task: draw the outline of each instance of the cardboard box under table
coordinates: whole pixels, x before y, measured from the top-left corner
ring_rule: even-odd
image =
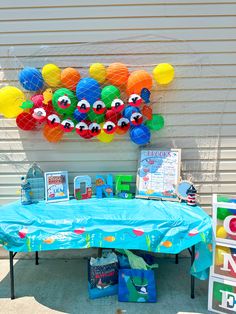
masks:
[[[194,297],[194,276],[203,280],[207,277],[208,269],[211,264],[211,238],[212,232],[211,219],[199,206],[191,207],[183,203],[175,202],[134,199],[126,199],[106,198],[100,199],[93,198],[79,201],[74,199],[69,201],[54,203],[47,203],[43,201],[36,204],[22,206],[20,202],[8,204],[1,207],[0,226],[0,242],[9,253],[10,257],[11,297],[14,298],[14,288],[13,257],[18,252],[36,252],[36,263],[38,263],[38,257],[37,252],[49,250],[78,249],[93,247],[100,248],[122,248],[149,251],[149,252],[177,254],[186,249],[191,253],[191,297]]]

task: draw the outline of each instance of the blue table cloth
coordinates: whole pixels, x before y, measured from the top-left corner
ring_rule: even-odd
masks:
[[[26,252],[63,249],[76,249],[93,247],[138,249],[152,252],[171,253],[175,254],[196,244],[195,261],[191,269],[191,273],[201,279],[205,279],[207,270],[211,264],[211,238],[212,232],[211,219],[199,206],[191,207],[183,203],[135,199],[129,200],[125,199],[94,198],[80,201],[74,200],[64,202],[50,203],[41,202],[29,205],[22,205],[19,201],[5,205],[0,208],[0,242],[6,250],[17,252]]]

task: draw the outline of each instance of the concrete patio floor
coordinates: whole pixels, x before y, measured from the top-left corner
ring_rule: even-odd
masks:
[[[156,261],[159,263],[159,268],[156,272],[157,282],[158,302],[154,304],[119,303],[116,296],[93,300],[88,300],[87,283],[87,261],[84,259],[67,258],[55,259],[41,258],[37,267],[34,263],[33,259],[23,259],[15,260],[15,293],[17,298],[14,300],[10,300],[9,260],[5,259],[0,259],[0,314],[6,314],[10,313],[23,314],[60,313],[95,314],[101,313],[106,314],[114,314],[118,308],[125,310],[127,314],[144,314],[205,313],[209,313],[207,310],[207,297],[208,285],[207,281],[202,281],[196,280],[196,297],[194,300],[190,298],[190,278],[189,274],[190,258],[183,257],[179,259],[179,264],[175,266],[174,259],[170,258],[160,258]]]

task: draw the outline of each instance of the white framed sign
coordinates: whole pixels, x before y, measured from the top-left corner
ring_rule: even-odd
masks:
[[[136,187],[136,197],[139,198],[160,199],[165,200],[180,201],[176,192],[176,188],[180,180],[180,173],[181,153],[181,149],[165,149],[161,150],[155,149],[141,149],[140,154],[138,170],[137,174]]]
[[[69,195],[68,176],[68,172],[66,171],[60,171],[56,172],[47,172],[44,174],[45,178],[45,196],[46,202],[55,202],[69,200]]]

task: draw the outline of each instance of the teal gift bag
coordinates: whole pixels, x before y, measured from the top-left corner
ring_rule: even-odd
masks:
[[[140,302],[144,303],[155,302],[157,301],[156,287],[154,273],[152,270],[132,269],[121,269],[119,271],[118,294],[118,300],[121,302]]]

